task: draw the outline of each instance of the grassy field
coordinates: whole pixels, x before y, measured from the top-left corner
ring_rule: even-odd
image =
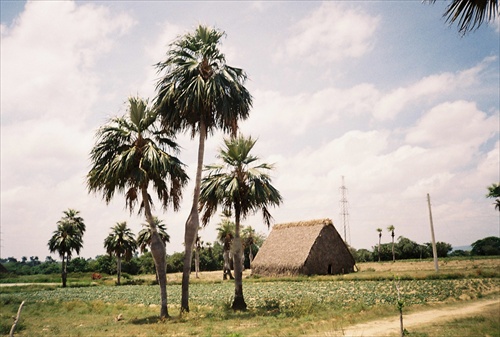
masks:
[[[356,323],[397,315],[395,282],[394,277],[398,277],[405,314],[433,308],[446,308],[485,299],[498,299],[500,292],[500,258],[473,260],[446,260],[441,262],[439,273],[435,273],[432,261],[416,261],[389,263],[368,263],[359,265],[360,272],[348,275],[284,278],[252,278],[246,270],[244,277],[244,295],[249,308],[246,312],[233,312],[230,308],[234,285],[231,281],[222,281],[222,272],[203,272],[197,280],[193,273],[190,291],[190,313],[179,317],[180,289],[180,274],[169,274],[168,296],[170,319],[163,321],[158,320],[159,292],[152,275],[137,277],[129,280],[130,285],[114,286],[114,278],[108,277],[97,283],[90,283],[88,275],[73,279],[68,288],[52,285],[32,285],[0,287],[0,334],[8,334],[20,302],[26,301],[15,336],[264,336],[337,335],[346,327]],[[500,336],[500,320],[493,309],[456,322],[410,330],[411,336],[477,336],[476,330],[483,336]],[[12,282],[22,281],[13,277]]]

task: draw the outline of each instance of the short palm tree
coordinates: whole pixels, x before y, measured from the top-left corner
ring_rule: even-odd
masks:
[[[244,243],[244,247],[245,246],[249,248],[249,259],[250,265],[253,260],[253,247],[255,243],[255,239],[256,235],[255,230],[250,226],[246,226],[242,231],[242,235]]]
[[[230,221],[231,213],[227,211],[223,218],[221,222],[217,228],[217,238],[219,242],[223,245],[223,278],[225,281],[229,275],[230,280],[234,278],[231,272],[230,261],[230,253],[234,236],[235,230],[235,224]]]
[[[232,306],[233,310],[246,310],[246,305],[243,295],[241,258],[242,250],[242,245],[240,237],[241,220],[246,218],[250,213],[262,212],[264,222],[269,226],[272,219],[268,206],[280,206],[282,198],[279,192],[271,183],[271,179],[268,173],[274,166],[265,163],[257,165],[259,158],[249,153],[257,142],[250,137],[246,138],[241,136],[224,140],[224,148],[220,150],[219,157],[223,163],[219,165],[210,165],[206,167],[208,174],[203,180],[201,186],[200,209],[203,213],[202,222],[205,226],[220,205],[226,210],[232,210],[235,217],[235,233],[233,241],[234,254],[235,294]]]
[[[61,274],[63,287],[67,287],[67,265],[72,255],[73,250],[78,254],[83,247],[83,235],[86,228],[83,219],[78,214],[80,212],[73,209],[69,209],[63,212],[64,216],[57,223],[57,228],[54,232],[48,243],[50,253],[57,252],[62,260],[62,269]]]
[[[115,256],[117,260],[117,285],[121,285],[121,265],[122,259],[126,259],[124,260],[129,262],[137,248],[137,244],[133,233],[130,228],[128,228],[126,222],[118,222],[115,226],[111,228],[111,233],[105,238],[104,242],[104,246],[107,253],[111,256]]]
[[[446,21],[453,25],[457,20],[458,24],[459,32],[463,35],[480,27],[485,20],[492,21],[499,15],[498,4],[498,0],[451,0],[451,2],[448,6],[443,16],[446,17]],[[437,0],[428,0],[429,2],[433,3]]]
[[[194,32],[180,37],[170,45],[166,60],[157,64],[158,71],[162,76],[157,84],[157,91],[156,106],[161,116],[165,127],[180,131],[189,130],[193,138],[199,133],[198,157],[192,207],[185,225],[185,250],[182,285],[181,304],[181,312],[189,310],[189,280],[193,250],[200,222],[198,208],[205,143],[207,135],[218,129],[236,135],[239,121],[248,118],[252,102],[251,96],[244,86],[247,76],[245,72],[241,69],[229,66],[226,62],[224,54],[218,48],[225,33],[216,29],[199,25]]]
[[[141,253],[147,252],[148,248],[151,244],[151,230],[149,224],[145,223],[141,225],[145,227],[141,230],[140,230],[137,236],[137,244],[139,249]],[[164,244],[169,243],[170,241],[170,236],[167,232],[166,226],[163,221],[157,218],[158,217],[153,217],[159,235]]]
[[[161,299],[160,316],[167,317],[166,268],[166,251],[165,246],[158,232],[152,212],[152,199],[147,189],[151,184],[164,209],[173,204],[174,210],[178,210],[182,196],[182,189],[187,182],[188,178],[184,170],[184,165],[175,157],[167,153],[168,150],[178,153],[178,145],[171,139],[172,134],[159,128],[156,112],[149,109],[146,101],[139,98],[129,98],[129,113],[123,117],[113,118],[105,125],[98,130],[96,143],[91,152],[92,167],[87,176],[87,183],[89,192],[102,193],[104,200],[109,204],[116,191],[124,193],[126,200],[126,207],[132,211],[139,202],[139,213],[144,212],[146,219],[151,231],[151,243],[150,247],[159,279]]]
[[[395,254],[394,245],[394,241],[395,233],[394,235],[395,227],[392,225],[391,225],[387,227],[387,230],[391,233],[392,241],[392,250],[393,262],[395,262]]]
[[[381,242],[382,230],[381,228],[377,228],[376,231],[380,234],[377,236],[379,236],[378,253],[378,260],[380,263],[381,259],[380,253],[381,249]]]

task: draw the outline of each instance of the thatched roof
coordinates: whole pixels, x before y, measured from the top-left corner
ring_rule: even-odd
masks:
[[[345,244],[338,234],[333,225],[332,220],[328,219],[319,219],[317,220],[305,221],[275,225],[272,231],[260,249],[256,257],[252,263],[252,268],[256,273],[275,274],[283,273],[292,274],[298,273],[302,270],[314,247],[323,251],[316,251],[316,253],[325,255],[334,254],[343,260],[347,258],[343,255],[348,254],[347,259],[354,261]],[[322,234],[324,239],[329,242],[325,244],[316,244],[318,239],[322,237]],[[326,232],[323,230],[328,227]]]

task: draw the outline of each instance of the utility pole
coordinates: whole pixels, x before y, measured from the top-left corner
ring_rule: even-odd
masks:
[[[345,187],[344,176],[342,176],[342,185],[340,188],[341,199],[340,200],[340,214],[342,219],[343,225],[344,242],[347,244],[350,244],[350,239],[349,218],[348,204],[347,197],[347,188]]]
[[[430,195],[428,193],[427,195],[428,207],[429,211],[430,223],[431,231],[432,243],[432,247],[434,262],[436,272],[440,271],[439,270],[438,261],[436,244],[434,232],[433,221],[431,207],[430,199]]]

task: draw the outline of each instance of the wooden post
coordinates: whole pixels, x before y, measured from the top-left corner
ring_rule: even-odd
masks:
[[[26,301],[22,301],[22,302],[19,307],[16,318],[15,319],[14,323],[11,328],[10,332],[9,337],[13,337],[14,336],[14,332],[17,325],[19,321],[22,309],[25,302]]]
[[[434,232],[433,223],[432,213],[431,209],[430,196],[431,195],[427,194],[427,198],[429,211],[430,223],[431,231],[432,243],[432,247],[434,262],[436,272],[440,271],[439,270],[438,261],[436,244]]]

